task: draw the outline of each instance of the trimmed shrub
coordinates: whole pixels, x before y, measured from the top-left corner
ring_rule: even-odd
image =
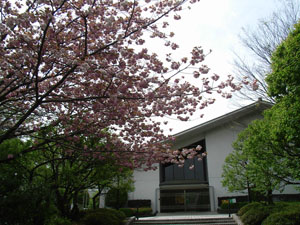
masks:
[[[134,215],[136,211],[136,209],[128,208],[120,208],[119,210],[123,212],[126,216],[126,217],[130,217],[134,216]]]
[[[99,209],[93,210],[88,210],[84,211],[85,216],[83,218],[81,222],[85,225],[121,225],[126,217],[124,213],[120,211],[114,209],[100,208]]]
[[[253,207],[251,208],[242,215],[241,218],[242,222],[246,225],[261,225],[262,221],[266,218],[268,217],[271,212],[271,209],[268,207],[261,205],[256,208]]]
[[[265,205],[261,203],[257,203],[252,203],[245,206],[241,208],[238,214],[245,225],[300,225],[300,202],[278,202],[273,205]]]
[[[152,208],[148,208],[149,207],[145,208],[138,208],[138,212],[136,212],[135,213],[136,216],[151,216],[152,214]],[[136,211],[136,209],[134,210]]]
[[[263,204],[258,202],[255,202],[247,204],[241,208],[238,212],[238,216],[240,216],[240,217],[244,215],[247,211],[253,208],[255,208],[263,206]]]
[[[124,189],[113,188],[109,190],[106,196],[105,201],[106,206],[111,207],[117,209],[118,209],[125,206],[127,202],[128,198],[128,195],[126,190]]]
[[[300,225],[300,208],[295,208],[291,205],[282,210],[285,210],[283,211],[278,211],[269,215],[263,222],[262,225]]]
[[[102,212],[93,212],[95,213],[90,213],[85,216],[82,221],[83,224],[86,225],[119,225],[120,223],[118,219],[115,215],[108,215]]]
[[[48,225],[72,225],[72,223],[70,219],[60,217],[56,216],[52,218],[45,224]]]
[[[146,216],[151,216],[153,215],[152,210],[153,209],[148,207],[144,207],[142,208],[138,208],[138,211],[137,208],[121,208],[120,211],[124,212],[127,218],[128,217],[135,216],[139,217]]]

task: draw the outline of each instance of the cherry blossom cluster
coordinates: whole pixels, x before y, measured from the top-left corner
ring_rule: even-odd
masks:
[[[187,121],[196,111],[214,103],[214,98],[209,97],[213,92],[218,93],[227,98],[231,96],[231,92],[240,89],[241,85],[235,84],[232,77],[222,81],[218,75],[209,73],[210,69],[202,63],[207,55],[201,47],[194,47],[189,55],[176,60],[171,54],[179,48],[179,44],[172,41],[175,32],[169,32],[169,16],[175,20],[181,19],[180,12],[185,7],[189,8],[198,1],[176,0],[143,1],[131,0],[63,0],[17,1],[0,0],[0,27],[0,125],[0,143],[10,138],[26,136],[35,137],[38,131],[46,130],[50,127],[55,127],[55,133],[49,130],[48,137],[53,141],[67,140],[75,144],[73,149],[77,150],[76,143],[80,138],[92,136],[107,142],[106,146],[96,149],[85,148],[81,150],[100,158],[115,157],[122,166],[139,167],[146,164],[151,168],[152,164],[163,161],[182,164],[184,159],[197,156],[204,157],[197,149],[176,151],[168,150],[171,146],[164,144],[172,138],[163,134],[162,125],[166,115],[175,115],[179,120]],[[164,40],[162,47],[168,49],[166,60],[162,60],[156,49],[148,49],[146,44],[153,39]],[[182,76],[183,72],[190,74],[197,82],[190,83]],[[161,118],[162,123],[152,118]]]

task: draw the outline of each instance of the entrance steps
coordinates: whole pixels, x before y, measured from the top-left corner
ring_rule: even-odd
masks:
[[[191,224],[198,225],[237,225],[233,218],[229,217],[228,218],[224,217],[225,218],[207,218],[187,219],[155,219],[157,220],[152,219],[148,219],[138,220],[134,221],[133,225],[187,225]]]

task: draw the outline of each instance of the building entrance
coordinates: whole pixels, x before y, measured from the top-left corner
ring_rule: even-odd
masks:
[[[209,188],[207,187],[208,188],[188,189],[189,188],[183,189],[172,189],[160,190],[160,211],[163,212],[167,212],[190,211],[211,211],[210,204]]]

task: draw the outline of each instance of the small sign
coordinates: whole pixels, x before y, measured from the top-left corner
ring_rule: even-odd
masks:
[[[236,203],[236,198],[231,198],[233,199],[229,199],[229,203],[232,203],[230,204],[235,203]]]

